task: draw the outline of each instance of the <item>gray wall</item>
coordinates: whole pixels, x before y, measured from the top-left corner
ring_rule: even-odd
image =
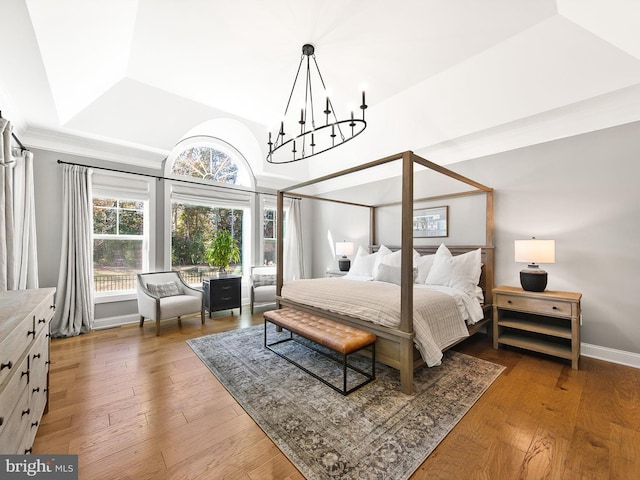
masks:
[[[635,272],[640,270],[638,243],[640,236],[640,194],[638,190],[638,177],[640,173],[640,122],[622,126],[455,164],[451,169],[495,189],[496,284],[519,285],[518,272],[524,266],[513,262],[513,240],[531,237],[556,239],[556,264],[543,266],[549,273],[549,289],[583,292],[583,316],[582,341],[588,344],[640,354],[640,330],[637,326],[637,300]],[[118,166],[86,158],[35,150],[36,213],[41,287],[56,286],[60,254],[62,213],[61,169],[55,162],[59,160],[104,166]],[[322,276],[326,270],[337,268],[337,258],[333,256],[332,241],[349,240],[366,247],[368,242],[368,209],[344,206],[332,207],[325,202],[303,201],[305,252],[314,276]],[[477,231],[463,217],[478,208],[447,201],[450,209],[452,243],[484,243],[475,236],[466,240],[466,234]],[[135,301],[97,305],[96,319],[136,313]],[[157,264],[162,265],[163,187],[161,181],[157,185]],[[397,214],[389,216],[390,225],[379,219],[378,235],[381,242],[395,243]],[[161,173],[128,166],[129,170],[155,174]]]
[[[640,195],[638,178],[640,173],[640,122],[617,127],[450,165],[452,170],[495,189],[495,207],[496,285],[519,285],[518,271],[526,265],[514,263],[514,240],[535,237],[556,240],[556,263],[542,266],[549,274],[548,289],[581,292],[583,312],[582,343],[640,354],[640,336],[636,272],[640,271]],[[327,229],[355,240],[368,238],[368,215],[358,225],[362,229],[349,236],[354,219],[340,213],[345,209],[316,201],[314,231],[314,275],[321,276],[327,265],[336,261],[325,248]],[[398,215],[380,215],[378,219],[379,242],[399,243]],[[451,225],[452,238],[444,240],[455,244],[479,243],[475,226],[462,234],[459,229],[471,225],[463,221],[456,226]],[[450,219],[462,219],[473,210],[447,200]],[[469,241],[461,240],[469,234]]]

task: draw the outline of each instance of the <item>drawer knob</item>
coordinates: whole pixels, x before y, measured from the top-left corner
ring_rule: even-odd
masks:
[[[44,319],[39,319],[38,321],[39,325],[41,323],[46,323],[46,319],[42,318]]]
[[[40,358],[41,356],[41,355],[39,352],[38,354],[34,354],[33,357],[33,359]]]
[[[39,425],[39,421],[36,421],[32,423],[31,425],[32,429],[33,427],[37,427]]]
[[[27,375],[27,376],[29,375],[29,371],[27,370],[22,372],[21,373],[21,377]]]
[[[30,330],[27,332],[27,336],[32,335],[35,337],[35,332],[36,334],[35,328],[34,330]]]
[[[511,300],[507,300],[507,303],[510,304],[513,302]]]
[[[0,426],[2,426],[4,422],[4,417],[0,417]]]
[[[22,412],[22,416],[30,414],[30,409],[26,409],[28,410],[23,410]]]
[[[553,311],[554,310],[557,310],[557,307],[556,306],[552,306]]]
[[[12,361],[8,361],[10,362],[0,364],[0,370],[2,370],[6,368],[10,369],[14,366],[13,365]]]
[[[35,393],[40,391],[40,389],[41,388],[37,387],[32,389],[32,393]]]
[[[31,454],[32,450],[32,448],[28,448],[30,449],[25,449],[24,452],[24,454]]]

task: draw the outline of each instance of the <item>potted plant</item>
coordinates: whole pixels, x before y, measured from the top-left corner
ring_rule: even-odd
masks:
[[[231,262],[237,262],[240,258],[240,250],[236,242],[230,232],[225,230],[218,230],[215,235],[214,238],[206,252],[206,257],[209,264],[213,264],[218,266],[221,273],[225,273],[227,268]]]

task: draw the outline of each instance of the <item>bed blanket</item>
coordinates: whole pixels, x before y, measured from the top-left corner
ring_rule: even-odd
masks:
[[[298,280],[286,283],[282,288],[281,296],[286,299],[332,312],[365,320],[391,328],[398,328],[400,324],[400,287],[394,284],[376,281],[366,282],[341,278],[319,278]],[[427,289],[414,288],[413,304],[414,309],[413,322],[415,336],[414,341],[425,362],[429,366],[439,365],[442,357],[442,350],[453,343],[468,336],[468,330],[453,297],[444,293]]]

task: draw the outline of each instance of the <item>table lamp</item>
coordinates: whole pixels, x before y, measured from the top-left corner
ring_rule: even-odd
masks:
[[[338,262],[339,270],[342,271],[349,271],[350,267],[350,260],[346,257],[353,254],[353,242],[342,242],[336,242],[335,251],[336,255],[342,255]]]
[[[555,240],[539,240],[534,237],[529,240],[515,240],[515,262],[529,263],[520,273],[520,281],[523,289],[527,291],[540,292],[545,290],[547,283],[547,272],[543,270],[539,267],[538,263],[555,263]]]

